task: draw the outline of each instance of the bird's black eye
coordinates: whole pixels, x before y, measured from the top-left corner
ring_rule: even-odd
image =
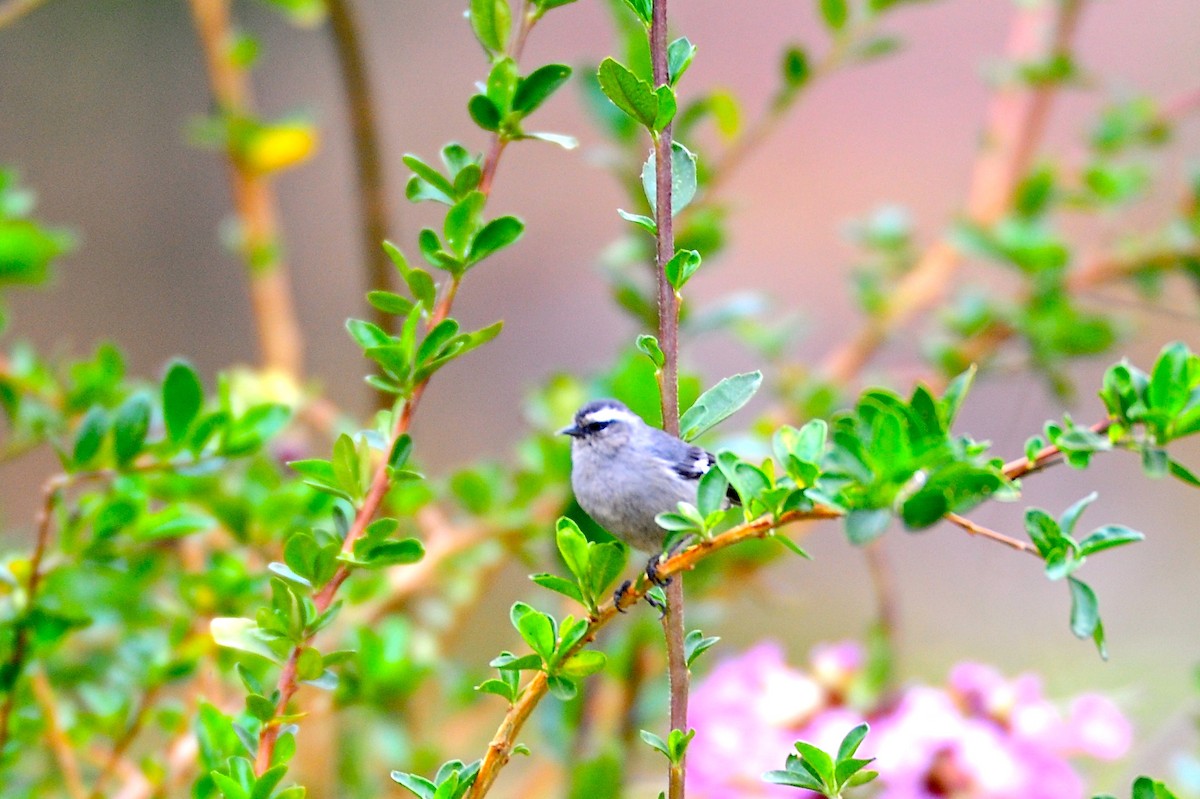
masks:
[[[600,431],[606,428],[612,424],[612,420],[607,420],[603,421],[596,421],[588,423],[582,426],[585,433],[592,434]]]

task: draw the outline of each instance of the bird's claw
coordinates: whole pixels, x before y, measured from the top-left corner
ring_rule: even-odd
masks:
[[[665,557],[669,557],[669,553],[659,553],[651,558],[648,562],[645,571],[647,579],[654,585],[664,589],[673,579],[669,577],[663,578],[659,572],[660,563]]]
[[[627,611],[624,605],[625,599],[629,592],[632,586],[632,580],[625,580],[615,591],[613,597],[614,605],[618,612],[622,613],[626,613]]]

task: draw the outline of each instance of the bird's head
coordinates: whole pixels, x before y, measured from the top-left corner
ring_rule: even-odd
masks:
[[[643,420],[622,403],[611,399],[604,399],[591,402],[585,405],[576,413],[573,424],[558,432],[572,438],[572,450],[576,451],[583,447],[601,451],[618,449],[627,443],[632,435],[644,424]]]

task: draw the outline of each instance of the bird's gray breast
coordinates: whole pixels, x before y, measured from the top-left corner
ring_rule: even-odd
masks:
[[[671,469],[669,464],[655,457],[633,464],[619,463],[616,459],[594,452],[576,452],[573,459],[572,484],[579,504],[595,521],[615,535],[641,551],[656,552],[661,548],[665,532],[653,521],[656,514],[675,510],[679,501],[695,502],[696,483],[685,480]]]

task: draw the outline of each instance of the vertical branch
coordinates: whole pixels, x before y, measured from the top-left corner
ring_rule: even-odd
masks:
[[[892,563],[883,548],[882,538],[863,548],[869,573],[876,595],[877,616],[876,621],[877,627],[891,650],[895,652],[899,630],[899,601],[896,589]]]
[[[661,384],[662,417],[665,431],[678,436],[678,296],[666,277],[665,266],[674,254],[674,239],[672,205],[672,174],[673,124],[669,124],[655,137],[656,197],[655,220],[657,228],[656,257],[657,266],[658,340],[665,356]],[[656,87],[668,84],[667,51],[667,0],[654,0],[651,34],[651,45],[654,83]]]
[[[48,481],[43,491],[43,503],[38,515],[36,540],[29,566],[29,574],[25,603],[27,609],[33,609],[42,578],[41,564],[48,548],[55,508],[60,498],[62,489],[66,481],[65,477],[59,476]],[[15,709],[19,678],[29,653],[29,627],[27,618],[17,619],[14,626],[11,658],[2,666],[7,676],[8,690],[3,704],[0,708],[0,753],[6,748],[10,734],[11,716]]]
[[[266,176],[252,170],[229,149],[230,179],[236,213],[240,224],[240,250],[247,268],[250,298],[263,366],[297,380],[302,375],[302,340],[293,302],[289,278],[279,247],[277,201]],[[230,0],[190,0],[192,13],[202,47],[214,102],[220,113],[230,118],[246,117],[252,114],[252,99],[245,72],[229,58],[231,35]]]
[[[274,721],[262,725],[254,771],[260,775],[269,768],[282,727],[279,718],[286,715],[288,705],[299,688],[297,669],[300,652],[311,642],[311,636],[293,648],[282,669],[276,685],[278,696]],[[343,542],[342,551],[349,553],[378,513],[392,485],[392,477],[385,459],[377,465],[365,497],[354,518]],[[430,379],[428,375],[413,387],[411,393],[396,416],[386,451],[390,451],[396,440],[409,430],[417,407]],[[350,577],[351,569],[343,564],[312,599],[317,613],[322,613],[332,605],[341,586]],[[427,327],[431,329],[448,317],[462,276],[455,276],[447,283],[437,304],[431,311]],[[486,196],[490,194],[491,182],[504,149],[505,138],[497,133],[482,168],[483,177],[479,190]],[[521,14],[521,32],[510,55],[517,58],[529,28],[536,22],[536,16]],[[198,4],[205,0],[191,0]]]
[[[393,282],[389,261],[380,244],[387,238],[389,212],[375,110],[364,54],[352,0],[326,0],[332,38],[341,76],[352,140],[356,171],[360,217],[360,240],[367,284],[369,290],[390,290]],[[385,329],[390,325],[390,315],[372,307],[370,321]]]
[[[655,139],[656,191],[655,218],[657,231],[656,270],[658,301],[658,338],[664,357],[660,387],[663,423],[665,431],[673,435],[679,435],[678,376],[678,328],[679,298],[666,276],[665,267],[675,251],[672,212],[672,180],[673,126],[668,124]],[[680,573],[667,586],[667,607],[662,619],[666,644],[670,693],[670,728],[686,732],[689,680],[684,648],[684,608],[683,577]],[[656,87],[669,84],[668,63],[667,0],[654,0],[650,38],[654,83]],[[670,765],[668,791],[669,799],[683,799],[685,766],[682,758],[679,763]]]
[[[31,680],[34,696],[41,710],[49,746],[61,773],[68,795],[72,799],[87,799],[88,795],[82,779],[80,768],[70,741],[58,722],[57,701],[50,683],[45,674],[38,670],[33,675]]]
[[[1057,87],[1052,81],[1034,84],[1009,84],[998,89],[990,102],[982,149],[972,172],[967,203],[967,217],[982,226],[994,223],[1006,212],[1019,181],[1028,170],[1042,136]],[[883,315],[869,321],[856,335],[828,355],[823,362],[821,372],[832,382],[844,384],[851,380],[887,340],[890,333],[941,299],[962,259],[962,253],[946,238],[935,242],[896,286]],[[1044,0],[1019,6],[1010,29],[1007,58],[1010,63],[1020,65],[1066,57],[1080,17],[1084,0]]]

